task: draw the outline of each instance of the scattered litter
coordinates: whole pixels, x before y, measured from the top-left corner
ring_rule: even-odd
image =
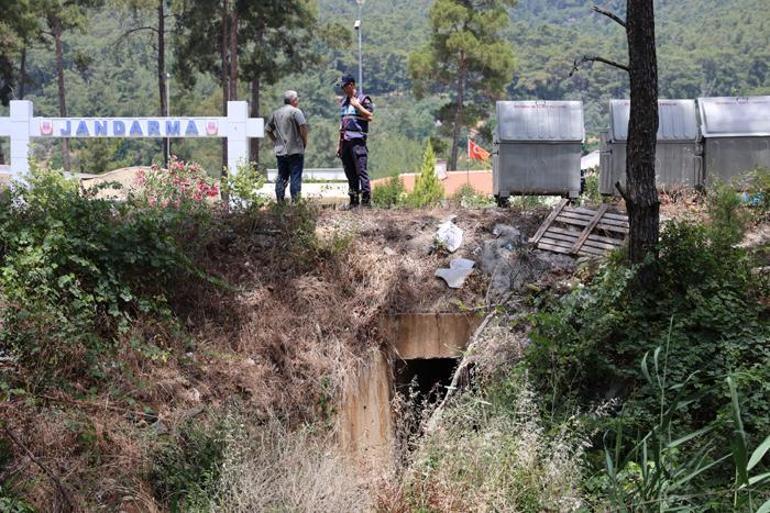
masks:
[[[437,269],[434,275],[444,280],[450,288],[457,289],[462,287],[467,277],[472,273],[475,262],[471,260],[463,258],[455,258],[450,263],[450,267]]]
[[[454,224],[451,219],[450,219],[439,225],[435,238],[437,243],[443,246],[451,253],[455,252],[462,245],[463,235],[463,230]]]

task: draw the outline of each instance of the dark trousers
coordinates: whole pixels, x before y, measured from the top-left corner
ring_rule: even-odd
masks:
[[[344,170],[349,186],[349,194],[352,198],[360,193],[365,204],[369,202],[371,195],[370,179],[367,170],[367,166],[368,152],[365,139],[354,139],[349,141],[343,141],[340,154]]]
[[[300,197],[304,162],[304,154],[292,154],[294,155],[277,156],[278,174],[275,186],[276,197],[278,202],[283,202],[285,199],[286,184],[290,182],[290,193],[292,200],[296,202]]]

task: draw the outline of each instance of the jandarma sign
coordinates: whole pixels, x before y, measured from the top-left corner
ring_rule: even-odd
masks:
[[[106,137],[121,138],[195,138],[216,137],[225,139],[227,147],[227,165],[231,173],[237,172],[238,166],[249,161],[249,139],[264,137],[264,122],[262,118],[249,118],[247,102],[227,102],[227,116],[202,118],[191,117],[105,118],[46,118],[33,116],[33,104],[28,101],[10,101],[10,117],[0,117],[0,137],[10,137],[11,174],[18,178],[29,170],[30,143],[33,138],[102,138]]]
[[[165,137],[220,137],[218,120],[212,119],[166,118],[111,118],[107,119],[91,118],[57,118],[53,119],[40,119],[38,125],[40,137],[72,137],[76,138],[103,137],[137,138],[148,137],[152,138]]]

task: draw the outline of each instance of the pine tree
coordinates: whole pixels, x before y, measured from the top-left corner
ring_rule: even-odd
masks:
[[[420,173],[416,180],[414,189],[410,195],[408,202],[410,205],[418,208],[426,206],[434,206],[443,198],[444,194],[443,188],[436,174],[435,169],[436,157],[429,139],[424,154]]]
[[[426,46],[410,55],[408,64],[410,76],[414,81],[415,94],[419,97],[424,94],[449,92],[454,97],[436,113],[443,124],[449,131],[452,142],[449,169],[456,169],[459,147],[460,131],[463,127],[476,125],[479,119],[484,117],[489,108],[468,108],[467,102],[483,102],[495,99],[503,93],[505,87],[511,80],[515,66],[514,52],[501,35],[510,23],[506,8],[514,5],[517,0],[435,0],[429,12],[431,31],[430,39]]]

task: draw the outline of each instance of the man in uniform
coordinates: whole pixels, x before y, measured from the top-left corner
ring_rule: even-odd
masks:
[[[290,181],[290,194],[293,202],[297,202],[300,198],[305,149],[307,145],[308,132],[306,119],[303,113],[298,107],[299,102],[297,91],[287,90],[284,94],[284,105],[271,114],[265,127],[265,131],[273,143],[277,161],[278,172],[275,189],[278,203],[284,203],[286,186]]]
[[[341,78],[340,87],[345,95],[340,104],[340,136],[337,154],[341,159],[349,186],[350,208],[360,205],[367,207],[371,205],[371,192],[370,181],[367,169],[368,150],[366,145],[369,123],[373,118],[374,106],[370,97],[357,92],[355,80],[352,75],[346,74]]]

